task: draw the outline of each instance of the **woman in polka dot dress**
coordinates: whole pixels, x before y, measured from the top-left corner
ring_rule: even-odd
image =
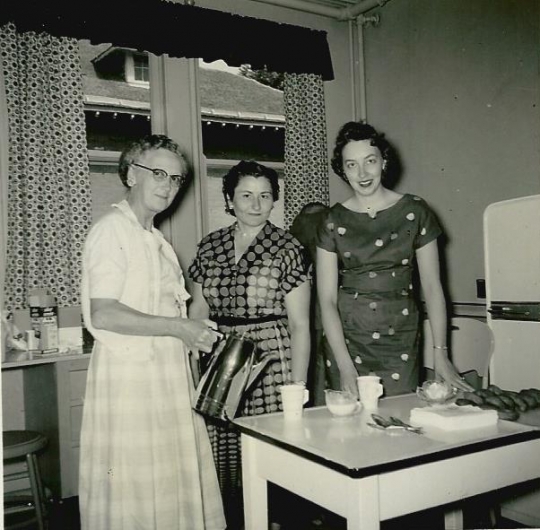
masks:
[[[354,194],[344,202],[335,204],[320,227],[317,248],[317,287],[325,333],[328,343],[326,364],[331,387],[341,387],[357,393],[356,377],[374,372],[381,377],[386,395],[395,395],[414,391],[419,381],[419,311],[412,280],[413,268],[417,264],[429,318],[432,326],[436,374],[457,388],[470,389],[455,370],[447,355],[447,323],[445,298],[440,280],[437,238],[442,231],[432,211],[420,197],[408,194],[399,194],[385,187],[383,183],[391,153],[390,145],[374,128],[365,123],[349,122],[342,127],[336,140],[332,162],[333,170],[350,185]]]
[[[222,181],[227,212],[236,217],[236,222],[205,237],[199,244],[197,254],[187,273],[194,281],[192,302],[189,313],[191,318],[209,318],[217,323],[220,330],[225,333],[235,331],[254,341],[260,356],[272,356],[273,360],[269,362],[254,385],[249,388],[240,407],[241,415],[254,415],[278,411],[281,405],[278,387],[288,381],[306,381],[309,359],[309,321],[310,281],[309,268],[301,245],[292,235],[268,221],[274,202],[280,196],[277,172],[253,161],[242,161],[230,170]],[[209,424],[209,429],[229,527],[241,527],[242,508],[240,482],[241,478],[238,434],[234,428]]]

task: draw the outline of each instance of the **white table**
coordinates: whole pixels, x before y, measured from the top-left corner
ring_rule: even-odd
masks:
[[[285,421],[281,413],[239,418],[235,422],[242,434],[242,459],[246,530],[262,530],[268,528],[267,482],[274,483],[346,518],[349,529],[379,530],[381,521],[437,506],[448,505],[450,511],[458,507],[455,503],[465,498],[540,477],[540,429],[528,425],[503,421],[490,428],[451,432],[429,429],[421,435],[403,431],[387,431],[375,429],[367,425],[371,414],[366,411],[349,418],[333,418],[325,406],[304,410],[304,417],[299,421]],[[408,422],[411,408],[423,405],[414,395],[381,399],[378,413],[384,416],[396,416]],[[461,524],[458,516],[456,526]]]

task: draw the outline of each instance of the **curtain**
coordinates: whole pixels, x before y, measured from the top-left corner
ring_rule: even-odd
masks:
[[[9,133],[8,162],[8,197],[7,246],[4,289],[5,307],[10,310],[26,308],[28,289],[48,288],[56,297],[60,306],[80,305],[80,286],[83,243],[91,222],[91,197],[83,104],[82,86],[77,41],[69,38],[59,38],[31,32],[19,34],[12,23],[0,28],[0,52],[2,57]]]
[[[9,149],[7,120],[0,120],[0,312],[2,312],[4,305],[4,286],[6,258],[7,224],[7,186],[8,164],[8,151]],[[2,68],[0,68],[0,116],[6,116],[7,113],[3,73]],[[2,322],[0,325],[0,337],[1,361],[4,362],[6,354],[6,331]],[[1,388],[1,378],[0,380],[0,390]]]
[[[326,137],[326,123],[323,80],[321,76],[313,74],[286,74],[284,86],[284,103],[286,124],[285,139],[285,162],[284,223],[286,228],[290,227],[295,217],[304,205],[311,202],[320,202],[328,206],[329,200],[328,167],[328,159]]]
[[[147,0],[137,8],[132,0],[94,0],[82,3],[74,0],[7,0],[0,11],[0,25],[12,21],[21,32],[29,31],[44,32],[57,36],[91,40],[93,44],[106,43],[143,50],[158,55],[166,53],[172,57],[201,58],[208,62],[223,58],[231,67],[249,63],[253,69],[295,73],[313,73],[321,75],[325,80],[333,80],[333,70],[326,32],[295,25],[281,23],[168,1],[156,0]]]

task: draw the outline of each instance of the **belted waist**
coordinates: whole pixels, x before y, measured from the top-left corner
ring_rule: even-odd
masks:
[[[342,274],[341,279],[341,288],[354,291],[362,294],[392,292],[404,289],[409,290],[412,279],[412,268],[408,267],[401,267],[397,268],[387,269],[377,271],[357,272],[349,270]]]
[[[278,321],[286,318],[285,316],[273,315],[267,315],[248,317],[239,317],[223,315],[224,316],[216,316],[210,316],[210,319],[215,322],[219,325],[229,326],[229,327],[245,325],[251,325],[265,323],[274,321]]]

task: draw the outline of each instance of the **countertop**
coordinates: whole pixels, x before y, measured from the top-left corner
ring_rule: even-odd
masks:
[[[53,354],[42,356],[36,356],[32,358],[29,358],[28,352],[18,352],[8,351],[6,354],[6,359],[1,365],[2,370],[21,368],[36,365],[67,361],[85,358],[89,358],[89,353]]]

